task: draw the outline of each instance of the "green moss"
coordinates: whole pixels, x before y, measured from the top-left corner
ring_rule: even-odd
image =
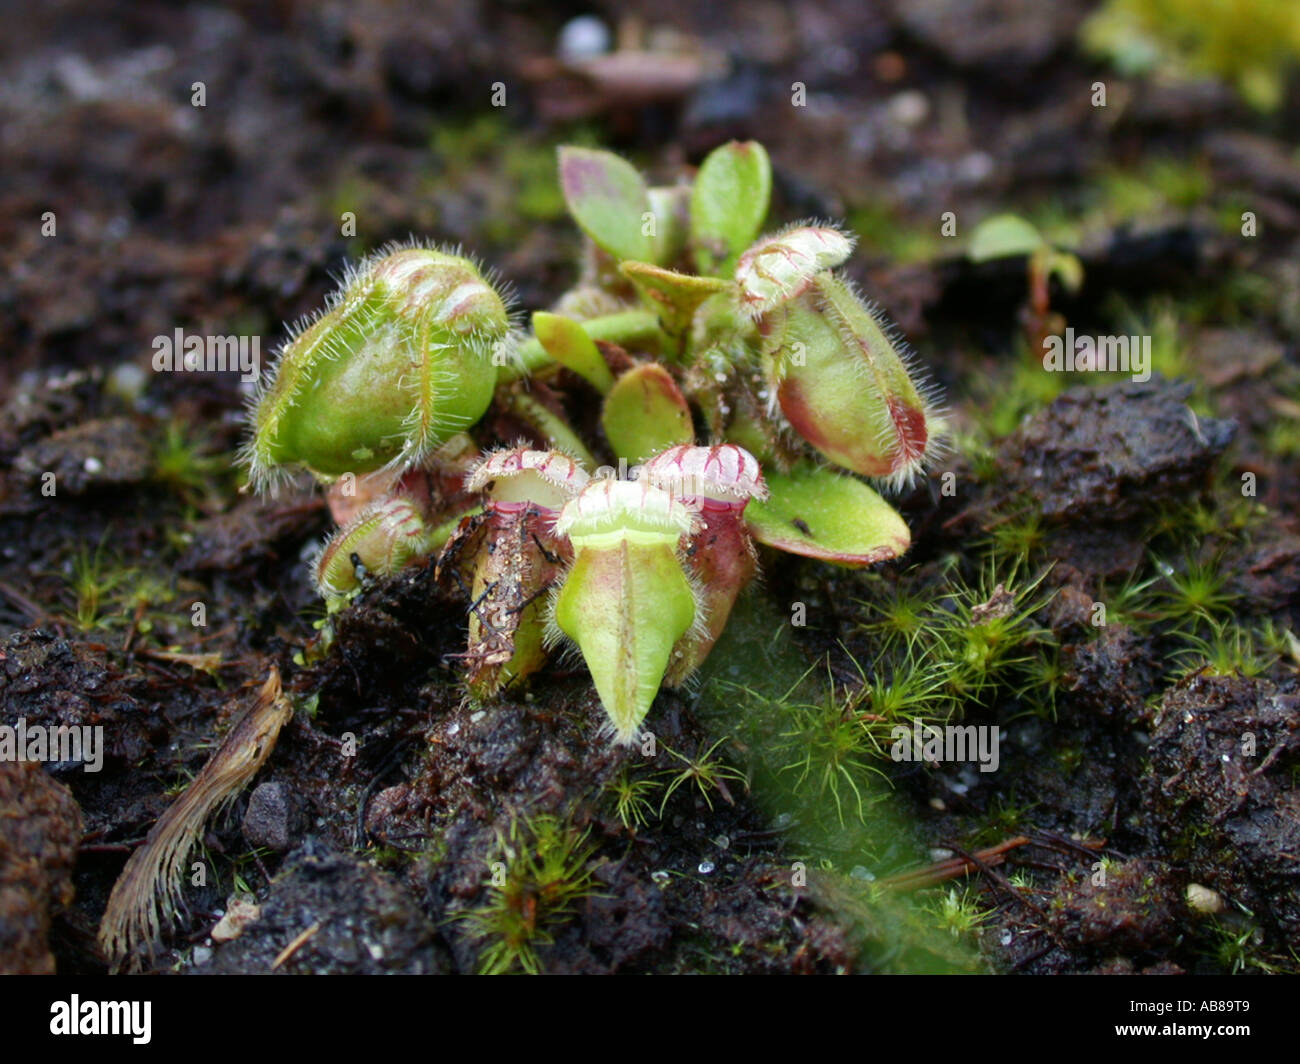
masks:
[[[1295,459],[1300,457],[1300,419],[1279,416],[1268,425],[1265,437],[1265,445],[1270,453],[1281,459]]]
[[[370,249],[370,245],[359,235],[367,229],[366,222],[377,217],[382,218],[388,209],[384,201],[391,192],[372,180],[357,174],[346,174],[323,197],[322,209],[329,225],[335,228],[335,232],[343,235],[345,221],[349,214],[356,223],[356,232],[347,238],[346,252],[351,259],[359,259]],[[437,214],[431,199],[423,198],[416,206],[417,216],[414,221],[419,229],[433,229],[437,223]]]
[[[1205,560],[1187,558],[1178,566],[1156,559],[1155,566],[1165,579],[1156,586],[1156,608],[1162,618],[1177,627],[1192,630],[1200,622],[1217,623],[1231,618],[1235,612],[1237,596],[1228,588],[1228,575],[1218,557]]]
[[[1279,659],[1278,652],[1270,648],[1254,631],[1232,622],[1213,622],[1208,636],[1188,635],[1186,646],[1176,654],[1179,669],[1183,675],[1204,671],[1211,675],[1253,678],[1266,674]]]
[[[553,816],[543,815],[512,821],[508,836],[500,837],[488,865],[492,879],[486,904],[461,916],[473,936],[484,943],[478,964],[480,974],[503,974],[519,971],[538,975],[543,968],[538,949],[554,942],[554,932],[575,913],[580,900],[596,893],[590,864],[595,848],[587,840],[587,835]]]
[[[845,930],[849,941],[858,944],[857,969],[874,973],[951,974],[984,971],[985,967],[971,938],[986,919],[973,889],[947,888],[922,901],[849,877],[830,872],[810,872],[810,888],[820,907]]]
[[[65,568],[65,589],[64,600],[68,606],[72,622],[83,632],[108,627],[119,619],[120,604],[115,597],[135,576],[136,571],[104,551],[110,534],[107,528],[93,551],[84,543],[80,545]]]
[[[849,699],[850,707],[867,711],[865,718],[872,726],[868,728],[866,734],[874,749],[883,756],[891,747],[890,736],[895,725],[902,724],[910,727],[915,720],[925,724],[941,723],[949,719],[955,709],[947,698],[951,670],[948,663],[940,659],[927,660],[915,654],[906,654],[898,661],[874,669],[870,678]]]
[[[847,216],[847,225],[859,235],[862,246],[871,254],[898,263],[907,263],[927,261],[940,255],[944,241],[935,228],[913,224],[899,208],[886,197],[874,194],[867,199],[850,207]]]
[[[1250,972],[1269,974],[1295,974],[1300,971],[1300,957],[1293,946],[1285,955],[1265,949],[1266,936],[1253,920],[1234,912],[1215,918],[1206,943],[1205,955],[1229,974],[1233,975]]]
[[[1015,432],[1025,418],[1059,397],[1071,384],[1080,382],[1083,375],[1047,372],[1038,358],[1032,357],[1023,338],[1018,336],[1013,360],[1009,368],[983,377],[976,386],[976,415],[980,429],[987,438],[994,440],[1005,438]]]
[[[1275,111],[1281,104],[1286,76],[1300,61],[1300,8],[1286,0],[1108,0],[1080,29],[1086,49],[1109,60],[1124,75],[1155,73],[1181,79],[1212,75],[1231,84],[1248,104],[1261,111]]]
[[[905,575],[891,590],[886,590],[869,600],[858,599],[857,604],[870,619],[863,623],[863,629],[879,641],[885,651],[911,648],[921,636],[926,624],[932,600],[930,596],[912,587]],[[867,578],[877,587],[883,587],[884,579],[873,574]]]
[[[182,422],[175,420],[168,423],[160,440],[156,442],[153,453],[153,479],[178,496],[188,505],[197,505],[224,497],[224,493],[218,491],[218,485],[229,476],[233,463],[229,454],[213,454],[211,443],[201,432],[190,432]]]
[[[556,170],[556,145],[561,142],[570,145],[594,144],[594,132],[581,128],[565,130],[561,138],[538,138],[512,126],[499,109],[460,121],[437,123],[429,142],[438,169],[430,175],[430,199],[436,199],[450,189],[464,190],[489,198],[480,230],[489,243],[504,244],[524,236],[531,224],[559,220],[566,212]]]
[[[1003,792],[995,796],[990,804],[983,823],[974,837],[974,843],[981,845],[992,845],[1024,832],[1031,824],[1030,815],[1038,803],[1020,799],[1014,788],[1010,793]]]
[[[1157,608],[1157,597],[1154,588],[1160,579],[1159,575],[1147,575],[1144,569],[1140,568],[1115,586],[1103,584],[1097,600],[1105,607],[1105,625],[1123,625],[1138,633],[1146,632],[1161,616]]]
[[[1137,306],[1118,295],[1112,295],[1106,301],[1103,308],[1108,318],[1114,322],[1114,331],[1121,335],[1151,336],[1151,372],[1169,379],[1189,379],[1199,382],[1199,375],[1187,354],[1186,329],[1197,320],[1186,304],[1177,303],[1167,297],[1157,296]],[[1193,405],[1198,413],[1208,413],[1202,389],[1194,398]]]
[[[1045,641],[1020,667],[1020,676],[1015,689],[1016,695],[1029,714],[1055,720],[1058,695],[1066,688],[1066,670],[1061,661],[1059,646]]]
[[[936,892],[922,907],[935,918],[936,926],[955,939],[973,939],[992,916],[992,912],[981,905],[979,892],[971,886],[961,887],[951,886]]]
[[[972,477],[979,483],[987,485],[995,482],[1001,473],[1001,467],[990,436],[978,430],[955,433],[952,442],[954,452],[965,457],[970,464]]]
[[[786,777],[794,797],[813,807],[833,806],[835,817],[842,827],[847,812],[861,821],[866,818],[873,789],[870,777],[884,778],[879,768],[872,764],[876,745],[870,739],[871,727],[866,719],[829,692],[818,702],[801,702],[784,707],[787,724],[781,735],[785,756],[776,771]]]
[[[1062,772],[1068,775],[1072,775],[1082,766],[1086,759],[1086,751],[1082,746],[1072,745],[1066,745],[1055,750],[1053,755]]]
[[[634,832],[639,828],[647,825],[657,814],[653,798],[663,787],[653,778],[637,777],[629,766],[625,767],[610,780],[605,791],[613,803],[615,814],[627,831]]]
[[[1028,568],[1041,554],[1046,541],[1046,530],[1042,522],[1041,514],[1036,506],[1019,507],[1016,512],[995,520],[988,533],[988,549],[996,565],[1002,569]]]
[[[505,176],[516,190],[514,201],[517,210],[524,219],[535,221],[547,221],[559,218],[565,214],[565,204],[556,173],[553,147],[547,145],[538,147],[524,146],[506,153],[504,161]]]
[[[1211,176],[1206,165],[1200,161],[1157,158],[1145,160],[1137,168],[1113,169],[1103,172],[1098,181],[1098,188],[1104,213],[1109,224],[1134,219],[1149,219],[1163,211],[1174,209],[1187,210],[1208,200],[1212,186]]]
[[[979,578],[973,585],[958,577],[937,615],[934,637],[941,653],[950,663],[949,688],[956,698],[984,704],[999,689],[1012,684],[1024,665],[1032,659],[1032,645],[1049,643],[1049,635],[1034,622],[1034,614],[1045,605],[1048,597],[1037,594],[1045,572],[1031,580],[1019,579],[1015,570],[999,570],[987,562]]]
[[[664,772],[665,786],[659,810],[661,818],[671,796],[682,787],[695,790],[704,799],[709,809],[713,809],[714,794],[729,804],[735,804],[730,792],[731,784],[748,789],[748,780],[745,774],[726,764],[717,754],[719,749],[730,740],[724,736],[703,751],[689,757],[662,744],[663,749],[678,765]]]

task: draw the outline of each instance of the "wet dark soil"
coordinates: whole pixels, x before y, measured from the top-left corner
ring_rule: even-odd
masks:
[[[472,972],[483,964],[477,914],[511,896],[494,877],[524,824],[563,823],[589,887],[565,913],[540,923],[539,966],[548,972],[1147,971],[1293,970],[1300,939],[1300,645],[1300,462],[1299,94],[1261,118],[1221,87],[1123,80],[1078,52],[1073,5],[853,2],[771,5],[632,4],[643,26],[676,26],[680,52],[723,59],[698,78],[645,93],[560,79],[547,63],[566,15],[505,4],[363,2],[304,5],[50,4],[23,15],[0,42],[0,623],[0,724],[103,726],[104,766],[0,764],[0,971],[103,972],[94,934],[122,864],[277,666],[296,712],[252,786],[206,828],[192,858],[205,868],[144,970],[186,972]],[[572,280],[577,238],[553,200],[552,147],[575,139],[619,149],[665,180],[726,138],[760,136],[777,169],[774,221],[843,216],[863,237],[851,272],[900,325],[948,397],[952,452],[899,502],[915,536],[910,556],[866,575],[770,554],[701,682],[660,696],[651,715],[657,750],[611,748],[581,663],[558,661],[526,689],[481,706],[464,699],[454,655],[464,648],[465,601],[434,581],[431,563],[374,583],[327,625],[305,563],[330,523],[321,496],[302,484],[253,499],[234,463],[247,391],[236,373],[154,373],[153,338],[188,333],[258,335],[268,355],[286,322],[316,307],[349,257],[411,232],[469,247],[502,272],[528,309],[549,305]],[[1032,660],[1055,663],[1049,688],[1012,684],[966,707],[968,721],[1004,729],[999,771],[873,761],[882,785],[863,828],[791,796],[789,764],[767,773],[757,737],[788,733],[784,719],[742,724],[738,684],[775,700],[806,670],[840,698],[885,655],[872,622],[881,585],[934,599],[996,562],[998,580],[1042,578],[1033,618]],[[1108,373],[1029,395],[1022,381],[1046,377],[1024,350],[1025,259],[969,263],[961,249],[977,219],[1003,210],[1074,224],[1086,282],[1076,294],[1054,286],[1052,308],[1081,333],[1172,332],[1160,371],[1142,384]],[[250,895],[260,912],[233,940],[210,937],[232,897]],[[889,877],[968,856],[962,874],[916,890]],[[666,784],[710,757],[733,769],[720,788]],[[641,780],[651,801],[640,823],[618,816],[616,793]],[[1194,195],[1159,193],[1158,166],[1189,176]],[[1204,571],[1215,577],[1209,604],[1178,587]],[[1006,533],[1029,521],[1039,530],[1021,552]],[[1111,107],[1089,104],[1098,77],[1112,85]],[[944,211],[957,215],[959,241],[937,236]],[[1258,215],[1258,236],[1241,237],[1241,210]],[[1124,200],[1125,175],[1156,194]],[[794,601],[808,605],[807,627],[788,625]],[[791,107],[791,83],[805,84],[809,106]],[[357,236],[341,236],[341,212],[354,212]],[[976,912],[963,926],[944,901]]]

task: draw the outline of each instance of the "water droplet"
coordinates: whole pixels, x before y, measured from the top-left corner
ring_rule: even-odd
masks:
[[[669,881],[670,877],[669,872],[662,870],[658,870],[651,873],[651,878],[656,884],[663,885]]]
[[[698,866],[699,873],[705,875],[711,874],[715,869],[715,863],[709,860],[703,860]]]

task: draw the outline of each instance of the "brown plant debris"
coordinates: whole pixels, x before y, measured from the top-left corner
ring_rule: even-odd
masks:
[[[283,693],[278,669],[273,665],[254,705],[238,721],[191,784],[157,821],[143,845],[132,854],[115,884],[99,929],[98,941],[103,954],[116,969],[128,958],[137,958],[144,947],[151,953],[160,935],[159,900],[165,911],[174,908],[180,899],[181,873],[186,857],[212,813],[235,798],[266,761],[274,747],[280,730],[292,714],[292,705]]]

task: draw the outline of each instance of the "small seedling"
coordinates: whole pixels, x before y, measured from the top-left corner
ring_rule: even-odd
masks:
[[[978,263],[996,259],[1026,257],[1029,295],[1022,316],[1030,352],[1035,359],[1041,357],[1044,338],[1064,330],[1065,318],[1050,309],[1050,288],[1053,277],[1069,292],[1077,292],[1083,281],[1083,267],[1079,258],[1070,252],[1056,248],[1032,223],[1014,214],[1001,214],[982,220],[972,232],[968,255],[971,260]]]

